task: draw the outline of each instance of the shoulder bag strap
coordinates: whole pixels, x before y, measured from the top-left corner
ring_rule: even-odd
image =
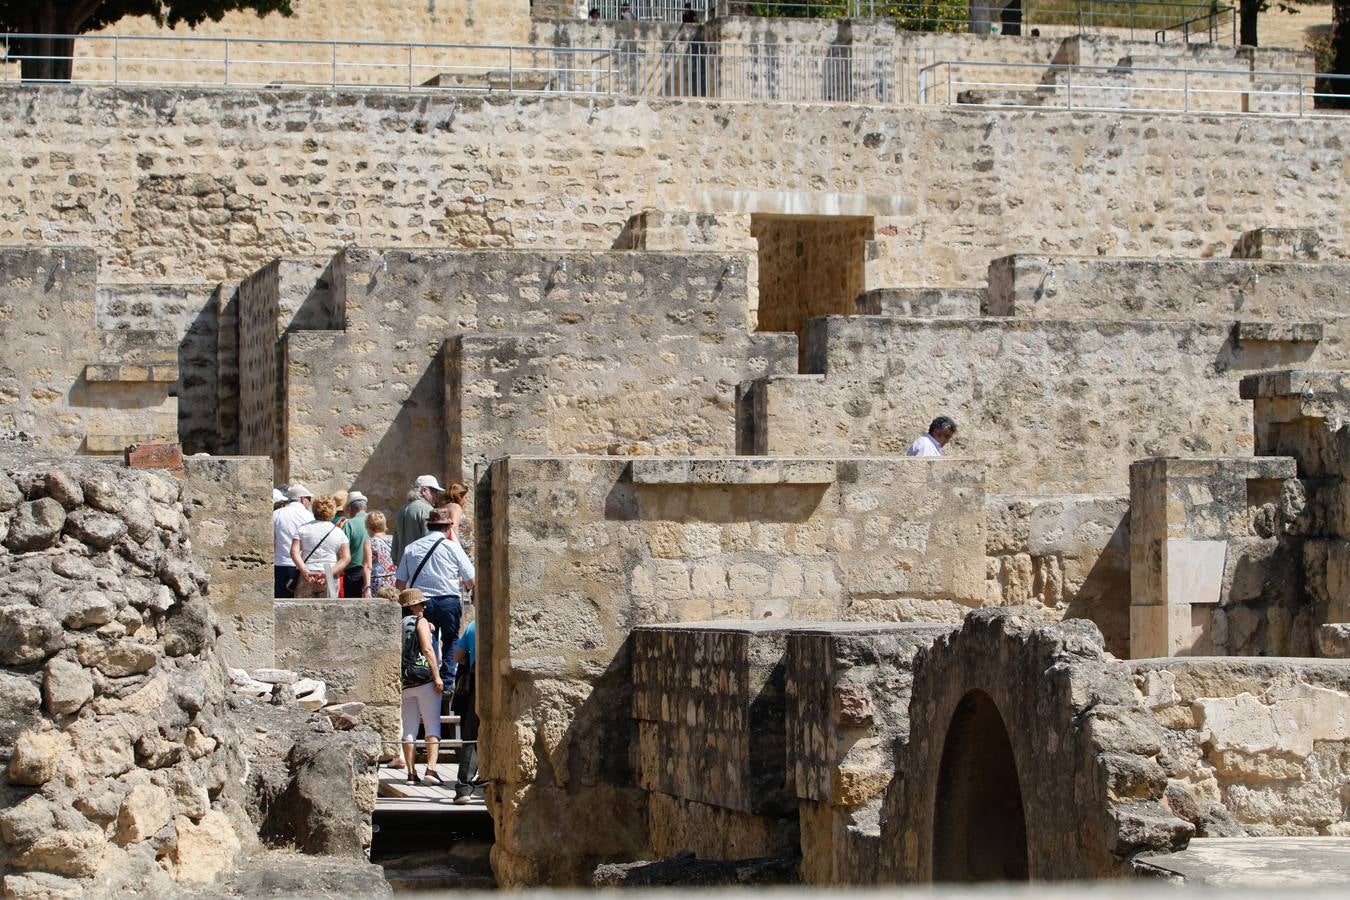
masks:
[[[333,532],[337,530],[338,526],[334,526],[305,556],[303,561],[307,564],[314,553],[326,542],[327,538],[331,536]]]
[[[420,562],[413,574],[411,579],[408,583],[409,588],[414,587],[417,579],[426,564],[439,547],[446,539],[442,533],[439,540],[435,542],[427,553]]]

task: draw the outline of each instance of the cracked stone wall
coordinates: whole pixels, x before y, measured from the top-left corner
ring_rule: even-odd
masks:
[[[1166,796],[1170,810],[1195,825],[1197,837],[1350,835],[1350,706],[1350,661],[1324,660],[1203,658],[1142,661],[1130,664],[1137,690],[1164,731],[1165,741],[1158,759],[1166,773]]]
[[[877,243],[866,286],[982,284],[989,261],[1021,246],[1047,253],[1227,256],[1241,232],[1261,226],[1313,227],[1335,248],[1343,248],[1346,195],[1328,174],[1345,165],[1339,123],[1326,120],[1095,114],[1064,116],[1034,112],[936,108],[795,107],[787,142],[781,105],[345,92],[14,88],[0,96],[0,117],[17,125],[0,156],[0,242],[69,242],[114,248],[102,269],[106,281],[242,278],[277,256],[323,255],[345,245],[608,248],[631,216],[647,208],[703,213],[872,215]],[[1067,161],[1056,174],[1063,191],[1048,191],[1039,159]],[[1204,196],[1204,202],[1169,202],[1139,185],[1165,182],[1167,197]],[[1231,147],[1239,138],[1246,151],[1235,163]],[[99,188],[78,181],[100,172]]]

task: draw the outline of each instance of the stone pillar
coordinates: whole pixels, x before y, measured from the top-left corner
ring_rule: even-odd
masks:
[[[1282,457],[1187,459],[1170,457],[1141,460],[1131,465],[1131,656],[1135,658],[1283,650],[1289,627],[1283,593],[1271,594],[1267,578],[1244,578],[1244,571],[1253,567],[1269,576],[1271,569],[1289,561],[1279,539],[1279,502],[1282,481],[1295,477],[1294,460]],[[1230,633],[1228,606],[1242,606],[1242,615],[1233,618],[1237,633]]]
[[[1350,488],[1345,479],[1350,470],[1350,430],[1344,425],[1350,416],[1350,373],[1303,370],[1283,370],[1244,377],[1241,383],[1241,397],[1252,401],[1257,453],[1293,456],[1306,497],[1310,533],[1302,548],[1307,590],[1318,629],[1313,641],[1318,655],[1333,658],[1350,658]]]

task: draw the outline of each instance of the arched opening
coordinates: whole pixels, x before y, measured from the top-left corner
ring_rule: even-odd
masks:
[[[993,699],[978,689],[967,694],[957,706],[946,735],[935,797],[933,848],[933,880],[943,882],[1019,881],[1029,879],[1025,818],[1016,763],[1005,724]]]

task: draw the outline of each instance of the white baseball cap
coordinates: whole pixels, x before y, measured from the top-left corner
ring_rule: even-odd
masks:
[[[280,489],[274,488],[272,491],[272,499],[273,503],[285,502],[288,498],[285,492],[281,491]]]
[[[347,503],[349,506],[354,503],[361,502],[368,502],[367,497],[359,491],[350,491],[347,496]]]
[[[290,485],[287,494],[287,498],[291,500],[299,500],[305,498],[313,499],[314,495],[309,489],[302,484],[297,482]]]
[[[426,488],[430,488],[438,492],[444,492],[436,477],[428,474],[419,476],[414,483],[414,487],[418,489]]]

